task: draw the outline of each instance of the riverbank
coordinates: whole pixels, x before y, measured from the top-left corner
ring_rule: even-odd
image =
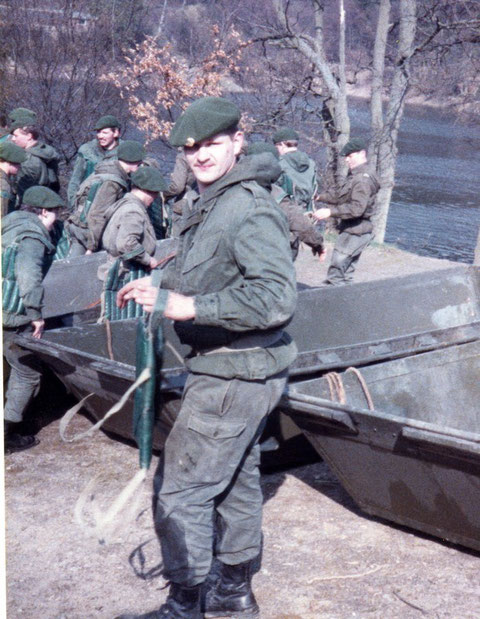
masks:
[[[264,547],[262,567],[253,580],[263,619],[340,619],[354,617],[413,619],[418,617],[474,619],[480,615],[479,555],[361,513],[326,464],[321,463],[261,476],[264,495]],[[145,612],[159,606],[166,597],[165,583],[159,573],[159,556],[150,516],[150,489],[156,457],[138,501],[135,520],[125,519],[100,543],[92,528],[95,505],[104,510],[137,469],[137,450],[100,432],[90,440],[67,444],[60,442],[57,418],[39,431],[40,445],[31,451],[5,456],[7,563],[7,610],[9,619],[109,619],[125,611]],[[363,281],[461,265],[456,263],[417,256],[386,246],[368,248],[362,257],[355,278]],[[296,264],[299,282],[318,285],[325,276],[329,258],[322,264],[302,247]],[[97,493],[94,503],[89,493],[86,498],[83,527],[74,518],[74,505],[88,482],[97,477]],[[70,430],[76,433],[92,426],[86,418],[77,415]],[[43,393],[38,405],[48,405],[53,394]]]

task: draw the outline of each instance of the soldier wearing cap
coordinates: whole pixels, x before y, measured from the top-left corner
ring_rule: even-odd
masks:
[[[102,265],[99,269],[99,277],[103,279],[108,269],[116,258],[120,257],[125,261],[137,263],[148,269],[153,269],[158,265],[158,261],[154,257],[156,245],[156,235],[147,210],[158,196],[159,192],[166,190],[167,186],[161,173],[153,167],[143,166],[131,175],[132,190],[113,206],[113,212],[107,224],[101,240],[103,249],[107,251],[109,258],[106,265]]]
[[[188,372],[181,409],[167,440],[154,480],[154,516],[156,530],[160,540],[165,577],[171,582],[167,599],[158,612],[141,617],[257,617],[260,612],[250,585],[252,562],[260,555],[262,498],[259,482],[259,439],[267,416],[276,406],[286,384],[287,368],[296,356],[296,346],[284,329],[294,312],[296,301],[296,285],[286,219],[264,186],[281,173],[278,164],[272,157],[267,164],[252,156],[237,160],[243,145],[243,134],[238,128],[241,113],[236,105],[222,98],[208,97],[193,102],[176,121],[169,139],[173,146],[181,146],[198,185],[198,197],[183,215],[179,236],[179,250],[174,260],[165,268],[160,289],[155,274],[129,283],[117,294],[120,307],[132,297],[146,309],[173,319],[180,340],[193,349],[185,359]],[[212,566],[212,549],[219,562],[219,576],[209,589],[204,585]],[[206,596],[202,609],[200,602],[203,587]]]
[[[298,133],[292,128],[288,127],[278,128],[272,138],[276,148],[280,156],[280,165],[286,176],[283,181],[290,179],[290,183],[284,185],[284,189],[289,195],[293,194],[297,203],[306,211],[312,211],[313,207],[313,202],[318,186],[316,164],[308,155],[298,149],[299,137]]]
[[[22,203],[23,195],[28,188],[39,185],[45,186],[55,191],[59,191],[58,166],[61,158],[54,147],[45,143],[40,140],[40,129],[34,122],[34,117],[19,113],[9,127],[12,142],[25,150],[27,156],[24,162],[20,165],[20,169],[15,179],[16,207],[19,208]]]
[[[314,216],[318,221],[333,217],[339,220],[338,228],[339,233],[333,252],[325,283],[329,285],[340,285],[352,282],[355,269],[361,254],[373,237],[373,225],[371,219],[374,212],[376,196],[380,187],[377,176],[368,167],[366,142],[360,138],[354,138],[345,145],[340,154],[345,157],[349,170],[346,181],[338,193],[333,191],[320,194],[316,200],[330,205],[319,209],[314,212]]]
[[[10,126],[16,121],[22,118],[25,120],[24,124],[29,125],[37,125],[37,116],[35,112],[27,108],[20,107],[12,110],[8,113],[8,126]],[[5,134],[0,137],[0,143],[7,141],[10,134],[8,130]]]
[[[117,203],[127,192],[130,188],[130,175],[138,169],[146,155],[145,147],[140,143],[132,140],[126,140],[121,142],[117,149],[118,159],[106,159],[98,163],[95,168],[94,174],[90,175],[79,187],[73,205],[75,210],[69,218],[67,225],[71,241],[70,257],[94,252],[99,250],[102,235],[109,219],[112,215]]]
[[[72,173],[67,190],[67,195],[69,207],[73,208],[75,196],[81,183],[93,172],[96,164],[105,159],[116,159],[118,146],[120,142],[120,124],[117,118],[112,115],[105,115],[98,119],[93,128],[96,132],[96,138],[80,146],[75,161]]]
[[[290,184],[284,180],[285,173],[283,172],[278,178],[272,179],[271,190],[272,195],[275,200],[287,217],[290,233],[290,244],[292,252],[292,257],[294,261],[298,254],[300,242],[303,242],[311,247],[313,255],[318,255],[322,261],[325,255],[323,237],[319,226],[315,224],[296,201],[294,195],[288,194],[284,187]],[[261,142],[254,142],[247,147],[246,156],[260,156],[264,157],[267,152],[278,160],[279,156],[278,150],[271,143]]]
[[[24,149],[10,142],[2,142],[0,145],[0,195],[1,215],[2,217],[14,209],[15,201],[15,196],[9,178],[15,176],[18,172],[20,168],[20,164],[26,160],[27,156]]]
[[[6,395],[6,401],[4,409],[5,452],[25,450],[39,443],[35,436],[23,433],[21,424],[24,413],[39,387],[41,375],[39,360],[32,354],[20,349],[14,342],[14,336],[20,332],[30,332],[34,338],[41,338],[44,327],[42,315],[43,291],[42,282],[54,251],[50,236],[59,208],[63,206],[63,201],[54,191],[42,186],[34,186],[25,191],[23,203],[20,209],[5,216],[2,220],[2,258],[6,272],[3,284],[3,353],[11,368]]]

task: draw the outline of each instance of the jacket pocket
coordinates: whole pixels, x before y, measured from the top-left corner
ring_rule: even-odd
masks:
[[[210,260],[215,256],[223,231],[219,230],[214,233],[200,239],[194,241],[185,259],[182,270],[182,273],[187,273]]]

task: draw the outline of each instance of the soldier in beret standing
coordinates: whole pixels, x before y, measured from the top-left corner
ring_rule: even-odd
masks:
[[[193,349],[185,360],[189,374],[184,391],[181,409],[169,435],[156,472],[154,484],[154,520],[162,551],[165,578],[171,582],[168,598],[159,610],[140,617],[190,618],[211,617],[259,617],[259,610],[251,586],[252,562],[261,554],[262,495],[259,482],[259,441],[267,416],[278,402],[286,384],[287,368],[296,356],[296,346],[284,329],[294,312],[296,303],[296,284],[286,220],[263,184],[281,169],[272,157],[267,168],[253,156],[237,160],[243,145],[243,134],[238,128],[241,113],[235,104],[222,98],[206,97],[191,104],[175,123],[169,140],[173,146],[181,146],[198,185],[198,195],[192,208],[184,213],[179,232],[179,249],[176,257],[166,268],[161,284],[168,292],[157,287],[156,274],[127,284],[117,295],[120,307],[132,298],[150,312],[159,312],[173,320],[181,341]],[[212,566],[212,549],[219,562],[219,575],[209,587],[204,585]]]
[[[117,118],[112,115],[105,115],[98,119],[93,128],[96,132],[96,138],[80,146],[74,165],[72,173],[67,190],[67,195],[69,207],[73,208],[75,196],[80,185],[89,175],[93,173],[96,164],[105,159],[116,159],[118,146],[120,142],[120,124]]]
[[[22,207],[2,218],[2,261],[9,262],[3,284],[3,311],[2,315],[3,333],[3,353],[11,369],[6,395],[6,401],[4,409],[4,433],[5,449],[7,453],[28,449],[39,443],[35,436],[21,433],[21,424],[25,410],[39,388],[41,376],[40,364],[35,355],[19,348],[13,341],[17,333],[30,332],[34,338],[41,338],[44,327],[44,321],[42,317],[43,289],[42,282],[49,264],[49,257],[55,250],[50,238],[50,233],[56,220],[58,209],[63,206],[63,201],[54,191],[42,186],[34,186],[25,191]]]
[[[366,147],[364,139],[356,138],[349,141],[339,154],[345,158],[350,171],[340,193],[332,192],[321,193],[317,198],[318,202],[326,202],[329,206],[318,209],[314,212],[314,216],[318,221],[333,217],[339,219],[339,234],[335,244],[325,284],[332,285],[340,285],[352,282],[355,269],[361,254],[370,242],[373,236],[373,224],[371,220],[374,211],[375,201],[380,185],[377,177],[368,167]]]
[[[10,142],[2,142],[0,145],[0,195],[1,215],[2,217],[14,209],[15,201],[15,195],[12,189],[9,178],[15,176],[18,172],[20,168],[20,164],[26,160],[27,156],[24,149]]]

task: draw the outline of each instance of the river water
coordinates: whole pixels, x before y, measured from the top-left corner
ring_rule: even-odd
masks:
[[[397,162],[396,179],[388,219],[385,241],[418,254],[468,263],[472,263],[480,221],[480,127],[458,123],[454,118],[443,111],[423,106],[407,106],[402,121],[398,143],[399,153]],[[353,135],[368,133],[370,121],[368,103],[356,102],[350,112]]]

